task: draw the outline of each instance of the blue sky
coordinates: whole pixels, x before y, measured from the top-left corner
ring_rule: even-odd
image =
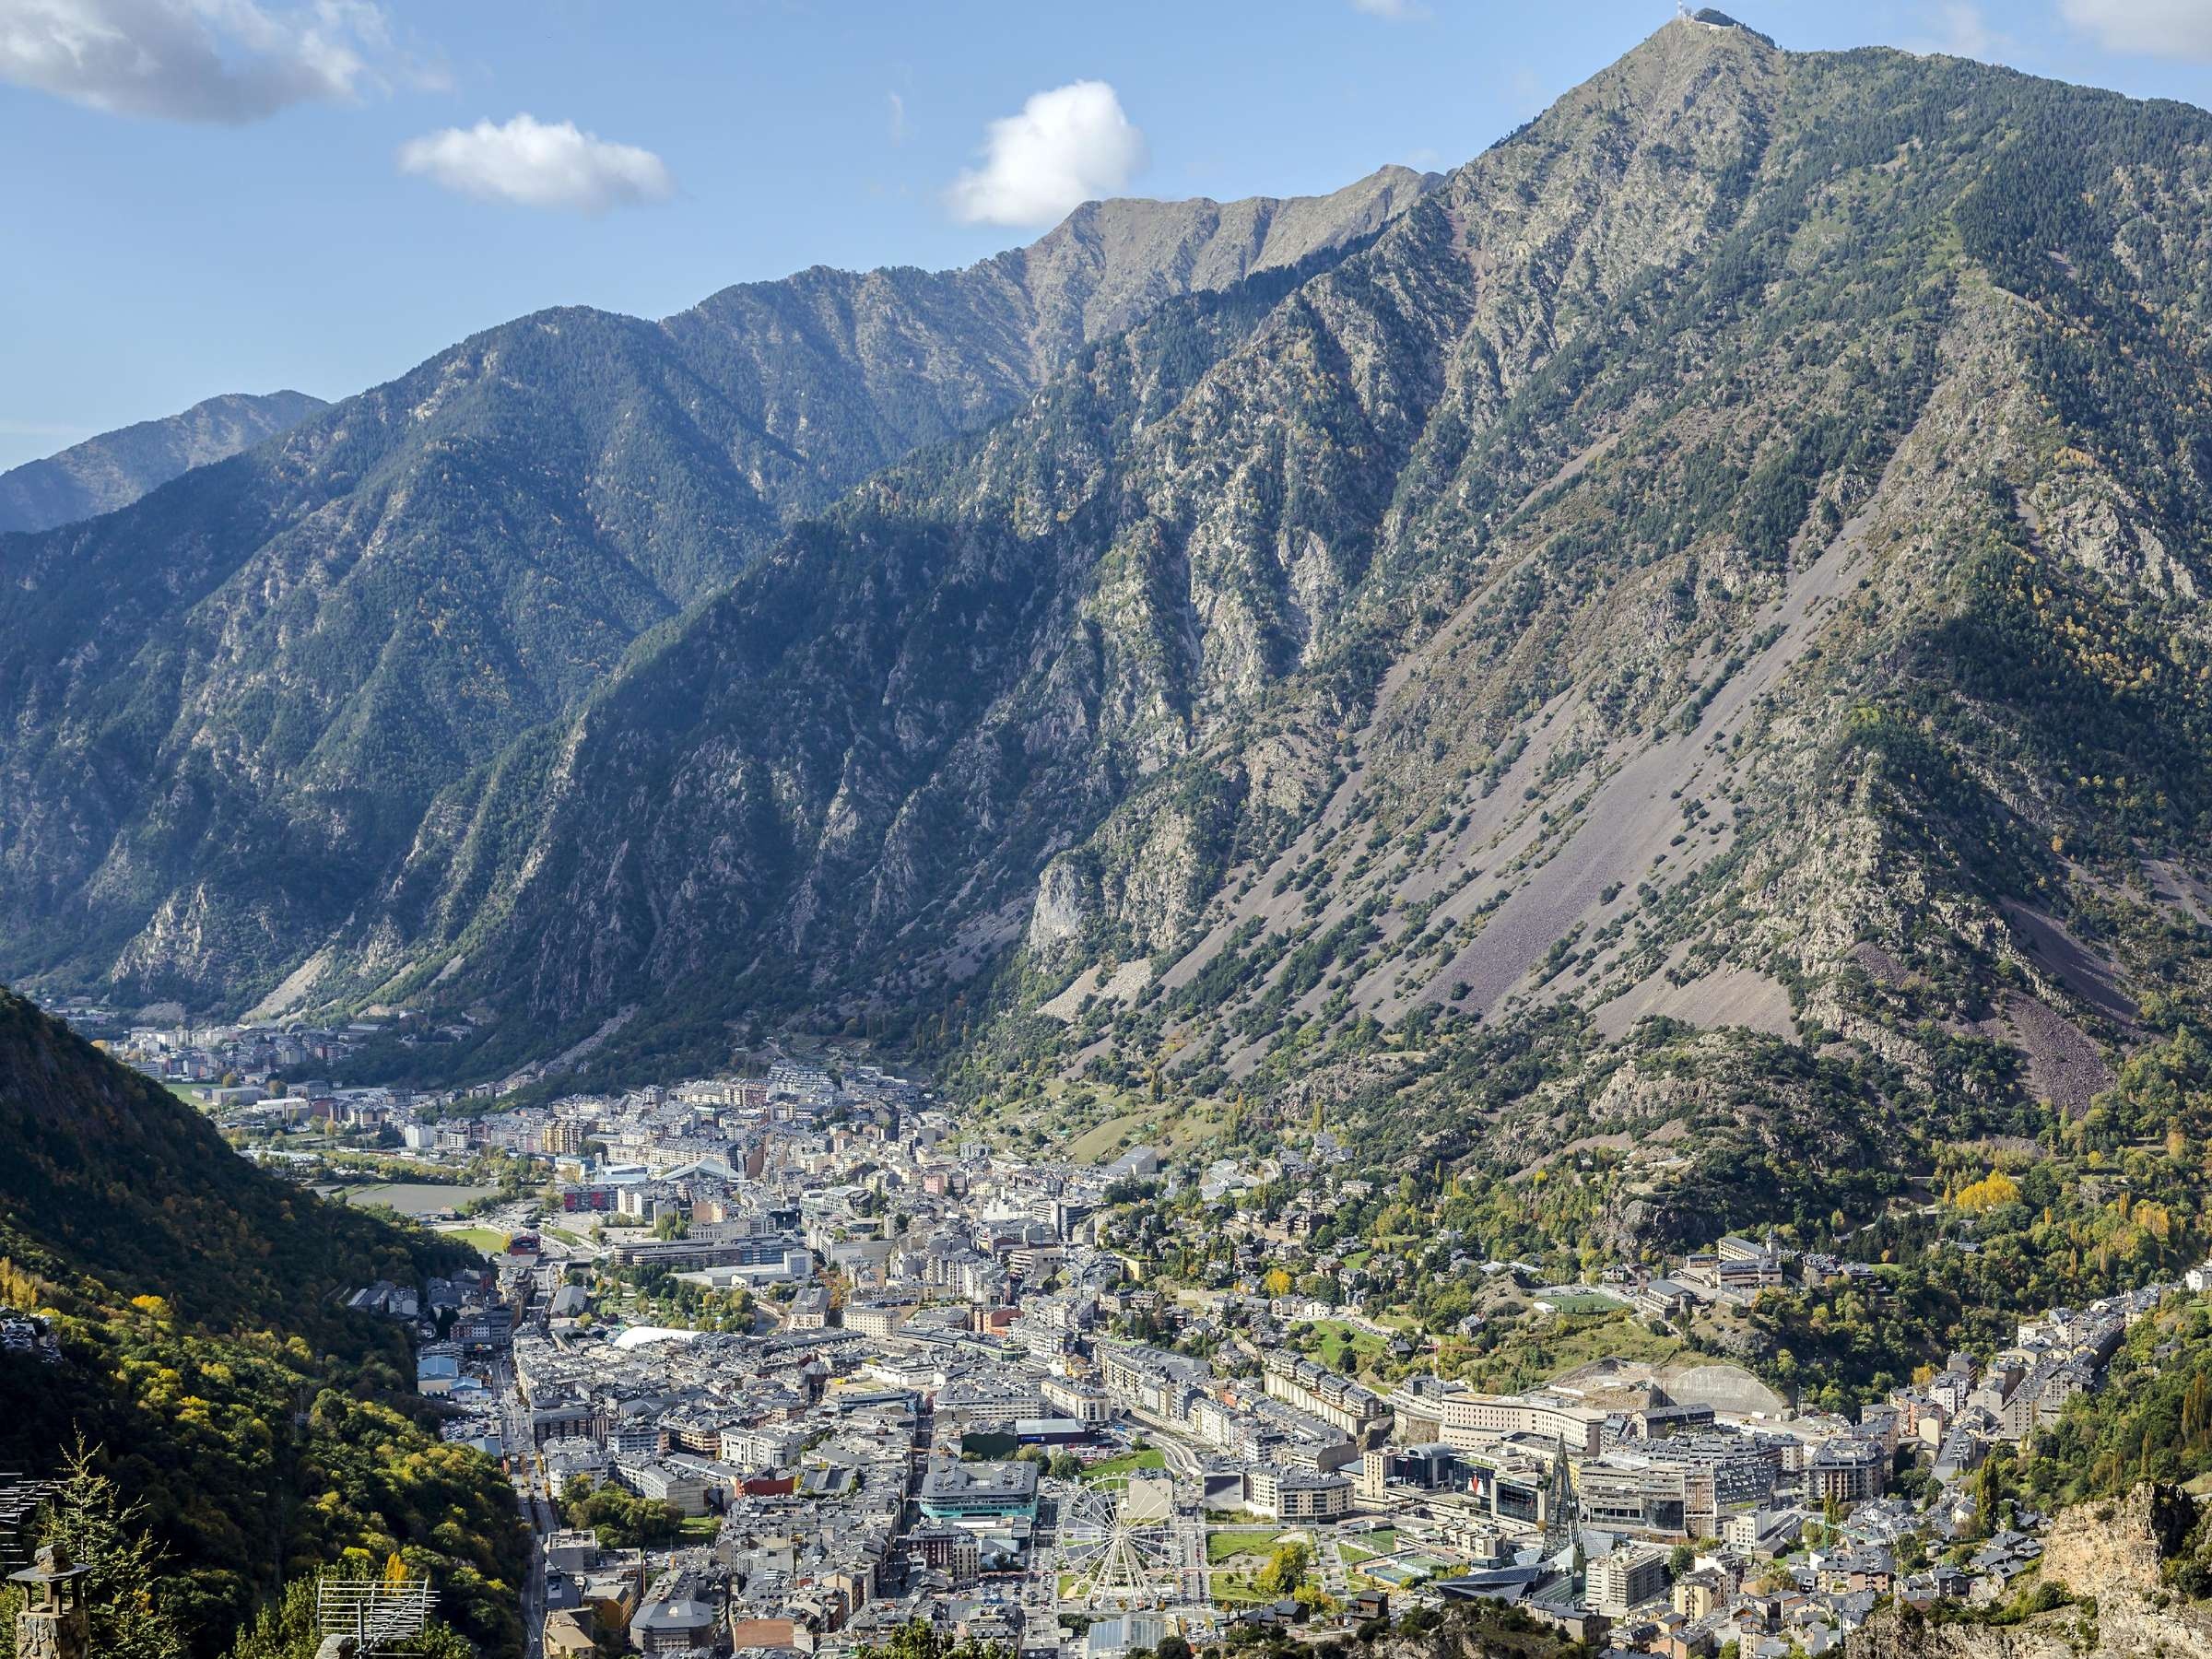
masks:
[[[333,398],[384,380],[468,333],[541,306],[571,302],[663,316],[725,285],[816,264],[957,265],[1031,238],[1077,191],[1226,197],[1326,191],[1391,160],[1440,168],[1463,160],[1665,21],[1672,0],[1493,4],[1487,0],[1113,0],[1110,6],[957,0],[0,0],[0,142],[7,232],[0,265],[0,467],[221,391],[295,387]],[[1792,49],[1879,43],[1960,52],[2074,80],[2212,105],[2212,0],[1761,0],[1735,9]]]

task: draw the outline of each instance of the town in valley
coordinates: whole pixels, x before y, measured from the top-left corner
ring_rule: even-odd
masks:
[[[845,1055],[766,1061],[749,1074],[519,1106],[496,1088],[431,1092],[274,1081],[273,1071],[335,1053],[346,1035],[138,1028],[110,1041],[129,1062],[201,1095],[246,1156],[357,1203],[392,1202],[477,1246],[484,1265],[448,1280],[360,1287],[354,1305],[417,1330],[418,1393],[439,1403],[444,1435],[502,1460],[536,1540],[524,1611],[532,1653],[854,1651],[916,1621],[1036,1658],[1107,1659],[1218,1643],[1380,1632],[1468,1601],[1505,1606],[1577,1642],[1679,1658],[1830,1653],[1883,1601],[1991,1606],[2037,1562],[2050,1518],[1975,1476],[1992,1452],[2010,1455],[2090,1393],[2134,1321],[2209,1285],[2206,1272],[2020,1321],[2008,1346],[1953,1359],[1846,1415],[1788,1398],[1741,1366],[1600,1357],[1528,1388],[1490,1393],[1454,1376],[1437,1335],[1362,1300],[1367,1275],[1312,1241],[1317,1218],[1371,1194],[1378,1178],[1324,1129],[1249,1161],[1136,1144],[1079,1164],[1011,1151],[930,1089]],[[1453,1239],[1428,1264],[1483,1286],[1495,1316],[1531,1335],[1599,1312],[1663,1333],[1804,1283],[1880,1282],[1877,1265],[1734,1235],[1671,1262],[1608,1264],[1583,1283],[1546,1283],[1529,1263],[1478,1258]]]

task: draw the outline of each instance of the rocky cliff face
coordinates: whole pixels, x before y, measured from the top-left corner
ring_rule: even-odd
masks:
[[[1347,260],[1164,310],[1107,342],[979,440],[885,474],[638,655],[573,720],[537,734],[436,805],[398,880],[341,935],[314,995],[446,1000],[585,1032],[613,1006],[641,1006],[637,1041],[715,1059],[731,1014],[812,1006],[970,1021],[1075,1070],[1150,1063],[1201,1094],[1277,1081],[1330,1055],[1535,1018],[1564,999],[1594,1053],[1652,1015],[1787,1041],[1853,1037],[1912,1077],[2078,1099],[2144,1006],[2206,987],[2199,832],[2208,820],[2212,641],[2196,599],[2208,484],[2186,436],[2209,339],[2190,204],[2212,179],[2206,119],[1944,59],[1782,53],[1747,30],[1677,22],[1440,185]]]
[[[2079,1614],[2070,1608],[2039,1616],[2035,1621],[2016,1626],[1938,1625],[1886,1610],[1846,1641],[1847,1659],[2081,1659],[2089,1633]]]
[[[825,271],[734,288],[659,324],[575,309],[528,317],[465,341],[395,382],[326,410],[256,453],[203,470],[120,515],[0,545],[0,976],[48,986],[97,986],[239,1007],[276,984],[371,895],[438,792],[536,725],[570,713],[638,639],[739,573],[794,522],[892,460],[1001,417],[1097,335],[1124,326],[1170,295],[1209,289],[1365,237],[1418,198],[1428,181],[1397,168],[1316,201],[1094,204],[1036,245],[956,273]]]
[[[2161,1570],[2198,1523],[2195,1502],[2180,1489],[2145,1483],[2124,1498],[2076,1507],[2056,1518],[2041,1570],[2040,1579],[2065,1587],[2075,1603],[2007,1625],[1937,1622],[1903,1606],[1886,1607],[1846,1642],[1845,1659],[2167,1659],[2212,1653],[2212,1606],[2180,1598],[2161,1582]]]
[[[136,424],[92,438],[50,457],[0,473],[0,533],[46,529],[116,511],[191,469],[225,459],[288,429],[325,406],[322,400],[297,392],[285,391],[265,395],[232,394],[207,399],[174,417]]]

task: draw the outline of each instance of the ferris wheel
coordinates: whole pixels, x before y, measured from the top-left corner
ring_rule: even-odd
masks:
[[[1162,1605],[1175,1597],[1181,1576],[1172,1480],[1165,1476],[1112,1477],[1083,1485],[1061,1504],[1058,1529],[1059,1600],[1085,1607],[1145,1604]]]

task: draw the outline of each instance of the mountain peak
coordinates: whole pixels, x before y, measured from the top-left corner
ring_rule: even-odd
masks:
[[[173,416],[136,423],[86,440],[51,456],[0,473],[0,532],[42,530],[116,511],[192,468],[226,458],[289,429],[327,406],[321,400],[291,389],[265,394],[225,394],[206,399]]]
[[[1565,996],[1610,1040],[1648,1014],[1788,1036],[1818,1026],[1898,1047],[1912,1040],[1874,1004],[1917,975],[1957,987],[1942,1016],[2087,1076],[2112,994],[2077,994],[2006,933],[2056,939],[2055,811],[1977,799],[1971,781],[2050,755],[2049,799],[2138,770],[2146,741],[2056,643],[2016,675],[2007,653],[2047,625],[2035,594],[2081,586],[2010,513],[2015,494],[2041,490],[2042,535],[2094,535],[2082,567],[2142,572],[2140,604],[2112,584],[2093,612],[2142,635],[2124,696],[2165,675],[2159,592],[2199,592],[2176,555],[2195,520],[2150,521],[2167,461],[2113,451],[2129,492],[2097,495],[2091,434],[2042,429],[2043,410],[2103,406],[2018,335],[2041,323],[1952,263],[2024,249],[2001,273],[2053,307],[2094,302],[2068,285],[2093,261],[2114,291],[2201,279],[2160,265],[2203,171],[2180,118],[2075,91],[1898,53],[1784,53],[1732,24],[1672,23],[1291,294],[1163,312],[976,443],[936,450],[798,535],[619,677],[571,732],[450,799],[368,935],[333,948],[396,979],[334,978],[317,991],[501,1009],[482,1054],[519,1064],[547,1019],[581,1040],[618,1006],[645,1009],[621,1042],[702,1063],[726,1043],[727,1014],[830,1002],[942,1008],[1001,969],[1011,1044],[1065,1019],[1068,1064],[1180,1046],[1175,1074],[1197,1097],[1289,1077],[1325,1043],[1361,1054],[1378,1028],[1512,1019]],[[1053,270],[1069,338],[1112,298],[1121,233],[1180,253],[1241,244],[1248,270],[1282,211],[1186,203],[1086,209],[1019,261]],[[2069,203],[2151,156],[2174,175],[2116,260],[2111,225],[2075,211],[2018,229],[2028,180],[2095,144]],[[1962,673],[2018,732],[2061,683],[2083,726],[1989,760],[1985,725],[1928,735]],[[1910,882],[1963,906],[2014,974],[1934,954],[1907,924]],[[1954,795],[1923,806],[1953,865],[1883,815],[1887,795],[1940,782]],[[2142,419],[2194,407],[2194,341]],[[2135,373],[2177,353],[2118,307]],[[2164,799],[2212,794],[2178,749]],[[502,846],[473,825],[535,823]],[[698,848],[732,851],[703,878]]]
[[[1670,20],[1559,99],[1514,136],[1596,145],[1607,153],[1617,153],[1617,137],[1626,137],[1636,151],[1655,144],[1702,155],[1720,132],[1765,125],[1780,96],[1788,56],[1763,36],[1730,20],[1714,22],[1692,17]]]
[[[1731,16],[1713,7],[1703,7],[1676,20],[1677,25],[1687,24],[1716,30],[1735,31],[1770,49],[1778,49],[1772,38],[1750,28]]]
[[[890,463],[979,429],[1020,406],[1090,343],[1183,294],[1215,291],[1364,238],[1419,194],[1419,175],[1392,169],[1330,196],[1291,201],[1105,204],[1027,248],[954,271],[814,269],[780,281],[739,284],[659,323],[568,306],[489,328],[309,421],[288,439],[88,525],[10,540],[0,551],[0,680],[12,724],[0,763],[0,966],[68,959],[94,978],[155,982],[187,1000],[266,994],[286,978],[264,954],[328,932],[403,852],[436,792],[537,724],[570,712],[641,634],[743,572],[793,525]],[[187,830],[139,837],[145,813],[168,813],[146,785],[204,760],[222,806]],[[311,821],[312,852],[270,885],[245,849],[265,818]],[[273,724],[255,712],[275,688],[290,712]]]

